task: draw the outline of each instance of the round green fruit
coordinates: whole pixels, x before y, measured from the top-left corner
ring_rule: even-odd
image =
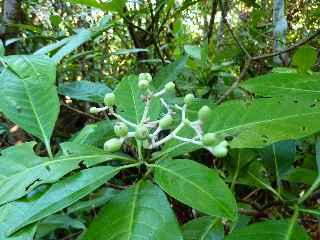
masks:
[[[148,89],[149,85],[149,81],[145,80],[139,80],[138,85],[139,89],[144,90]]]
[[[203,122],[206,122],[210,117],[211,109],[207,106],[206,105],[202,107],[198,112],[198,119]]]
[[[128,128],[126,124],[122,122],[117,122],[119,123],[116,123],[114,127],[114,131],[116,135],[116,136],[121,137],[126,137],[128,134]]]
[[[169,82],[164,86],[166,87],[164,87],[166,91],[171,92],[175,90],[175,84],[173,82]]]
[[[166,129],[170,127],[173,123],[173,119],[171,115],[167,114],[169,115],[165,115],[161,120],[160,118],[159,125],[161,129]]]
[[[114,106],[115,104],[116,98],[114,94],[112,93],[107,93],[104,98],[104,102],[106,106]]]
[[[123,142],[119,139],[117,138],[113,138],[109,140],[104,143],[104,149],[105,151],[110,153],[115,152],[119,150],[120,150],[122,143]]]
[[[150,73],[142,73],[140,74],[139,75],[139,81],[144,80],[148,82],[151,82],[152,81],[152,77]]]
[[[204,135],[202,139],[202,143],[206,146],[213,146],[215,144],[216,140],[216,134],[214,133],[208,133]]]
[[[218,145],[214,147],[213,147],[211,151],[214,156],[218,158],[226,157],[228,153],[228,151],[227,147],[222,146]]]
[[[138,126],[136,129],[135,133],[135,137],[140,140],[144,140],[148,138],[149,136],[149,131],[147,127],[145,126]]]
[[[196,97],[192,94],[187,94],[184,99],[184,103],[188,106],[192,104],[195,98]]]

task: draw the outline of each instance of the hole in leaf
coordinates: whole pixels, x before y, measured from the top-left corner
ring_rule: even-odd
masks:
[[[304,126],[302,126],[302,131],[306,131],[307,128]]]
[[[297,103],[298,103],[298,100],[295,100],[292,102]]]

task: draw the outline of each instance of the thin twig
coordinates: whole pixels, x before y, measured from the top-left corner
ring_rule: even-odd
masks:
[[[248,59],[245,64],[244,67],[241,72],[239,76],[226,92],[218,99],[217,104],[221,104],[233,91],[233,90],[237,88],[240,82],[244,77],[246,73],[249,68],[251,63],[251,59]]]
[[[320,35],[320,29],[318,29],[318,30],[309,36],[297,42],[291,46],[287,48],[283,49],[282,50],[267,54],[260,55],[258,56],[252,57],[252,60],[259,60],[272,57],[283,54],[284,53],[289,52],[305,44],[315,38],[319,35]]]
[[[102,119],[88,113],[84,112],[80,110],[70,106],[62,102],[61,105],[71,110],[87,117],[95,120],[100,120],[98,121],[102,120]]]
[[[211,39],[213,30],[214,23],[215,17],[217,10],[217,0],[213,0],[212,2],[210,21],[209,23],[207,36],[208,42],[209,43]]]

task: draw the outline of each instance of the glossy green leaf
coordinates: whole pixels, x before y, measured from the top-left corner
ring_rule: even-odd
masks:
[[[58,229],[86,229],[86,228],[82,221],[78,220],[79,219],[72,218],[67,215],[63,214],[56,214],[49,216],[41,221],[38,225],[36,236],[37,239],[41,238]]]
[[[296,142],[292,140],[287,140],[289,141],[283,141],[275,143],[261,150],[262,160],[265,166],[269,171],[270,173],[274,173],[276,177],[278,182],[282,179],[285,173],[292,167],[294,159],[295,159],[296,151]]]
[[[183,225],[182,229],[184,238],[184,240],[223,240],[224,236],[224,227],[222,223],[221,222],[220,223],[218,218],[216,218],[205,216],[190,221]]]
[[[76,212],[87,211],[91,210],[92,208],[96,208],[106,204],[112,197],[119,193],[119,190],[118,190],[111,188],[106,188],[108,189],[103,189],[103,191],[101,191],[93,196],[90,197],[90,200],[85,200],[79,201],[72,205],[67,209],[68,214]]]
[[[85,196],[96,189],[118,173],[119,169],[107,166],[102,167],[98,167],[87,169],[64,179],[54,184],[45,192],[40,196],[33,200],[23,200],[9,203],[0,207],[0,213],[3,217],[1,224],[6,226],[6,234],[12,234],[21,228],[61,210]]]
[[[144,103],[141,98],[142,93],[139,89],[138,84],[138,77],[132,75],[123,79],[117,87],[115,91],[116,99],[117,111],[118,109],[120,115],[130,121],[134,123],[140,123],[144,110]],[[150,110],[150,114],[149,116],[151,120],[158,119],[160,112],[160,100],[157,98],[151,102]]]
[[[193,45],[185,45],[184,48],[185,52],[190,56],[198,60],[201,60],[201,48],[199,46]]]
[[[273,73],[264,75],[245,81],[241,86],[243,88],[260,96],[271,97],[277,96],[281,97],[291,95],[291,96],[304,95],[309,95],[320,96],[320,75],[316,74],[312,75],[291,73]]]
[[[37,228],[37,224],[33,224],[22,229],[16,233],[10,236],[7,236],[6,232],[6,228],[7,229],[5,225],[0,224],[0,239],[3,240],[33,240],[36,233]],[[0,217],[0,223],[2,222],[1,215]]]
[[[290,232],[290,221],[284,220],[269,220],[263,222],[257,223],[241,229],[233,231],[232,233],[225,238],[225,240],[271,240],[269,239],[276,240],[306,240],[310,239],[308,235],[302,227],[297,224],[294,225]],[[291,238],[287,239],[287,235],[290,234]]]
[[[153,166],[155,167],[155,180],[169,195],[186,204],[200,211],[213,216],[224,217],[234,221],[237,216],[237,209],[236,202],[231,191],[219,176],[216,171],[196,162],[189,160],[164,160]]]
[[[207,131],[216,133],[221,140],[227,136],[232,136],[231,148],[257,148],[269,145],[275,142],[292,139],[298,139],[310,135],[320,130],[320,123],[318,120],[320,116],[320,105],[317,100],[311,97],[303,96],[291,98],[289,97],[283,99],[281,98],[263,99],[246,102],[238,101],[231,101],[213,109],[210,120],[207,126]]]
[[[5,48],[2,40],[0,40],[0,56],[4,56],[5,54]]]
[[[183,239],[177,222],[164,193],[155,185],[148,181],[141,181],[112,198],[100,212],[96,219],[92,223],[82,240],[87,240],[124,239],[131,240],[154,239],[159,239],[181,240]]]
[[[74,99],[86,101],[99,103],[103,103],[103,100],[106,93],[110,93],[112,91],[105,84],[97,82],[92,82],[84,80],[80,80],[82,81],[69,82],[65,82],[67,83],[60,84],[58,89],[59,93],[65,96],[67,96]]]
[[[162,68],[161,69],[155,76],[152,82],[152,84],[154,87],[154,88],[158,90],[163,87],[167,82],[174,81],[177,79],[178,74],[182,72],[185,68],[185,65],[187,61],[187,57],[182,57],[182,58],[170,64],[169,64]]]
[[[80,144],[84,144],[91,145],[98,147],[102,147],[105,141],[115,136],[114,129],[113,131],[114,123],[115,122],[108,120],[103,120],[105,121],[95,122],[97,123],[87,125],[73,136],[72,141],[72,142]]]
[[[284,179],[290,182],[295,183],[301,183],[311,185],[314,183],[318,175],[318,173],[314,170],[298,167],[290,170],[285,174]]]
[[[106,2],[102,2],[102,3],[96,0],[68,0],[69,2],[79,4],[85,5],[87,6],[97,8],[106,11],[122,12],[127,0],[110,0]]]
[[[56,73],[55,64],[50,60],[44,57],[36,56],[10,56],[2,58],[8,66],[2,71],[0,78],[0,106],[5,116],[28,132],[39,138],[44,142],[48,150],[50,147],[50,139],[59,111],[59,101],[55,85]]]
[[[128,157],[121,155],[111,155],[107,154],[102,150],[92,147],[84,145],[77,145],[77,149],[73,144],[73,148],[64,144],[65,152],[71,154],[63,156],[62,155],[49,162],[47,158],[42,158],[38,156],[33,152],[34,142],[30,142],[5,149],[1,152],[0,163],[0,205],[19,198],[25,195],[38,186],[42,184],[55,182],[68,173],[83,166],[89,167],[99,163],[116,159],[128,159]],[[81,148],[81,152],[75,150]]]
[[[297,49],[293,57],[292,61],[293,65],[297,66],[299,71],[304,72],[310,70],[314,63],[315,64],[317,60],[317,49],[307,45],[306,45]]]

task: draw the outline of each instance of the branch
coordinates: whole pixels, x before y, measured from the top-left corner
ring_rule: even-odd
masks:
[[[217,10],[217,0],[213,0],[212,2],[211,15],[210,19],[208,32],[207,35],[208,43],[209,43],[212,36],[213,29],[215,17]]]
[[[289,52],[303,45],[317,37],[319,34],[320,36],[320,29],[318,29],[318,30],[309,36],[297,42],[290,47],[283,49],[282,50],[267,54],[260,55],[258,56],[252,57],[252,61],[253,59],[254,61],[263,59],[276,56],[285,53]]]
[[[248,59],[246,62],[244,67],[241,72],[239,76],[227,91],[218,99],[217,104],[221,104],[231,93],[233,90],[237,88],[240,82],[244,77],[246,73],[249,68],[252,61],[250,60],[252,59]]]

